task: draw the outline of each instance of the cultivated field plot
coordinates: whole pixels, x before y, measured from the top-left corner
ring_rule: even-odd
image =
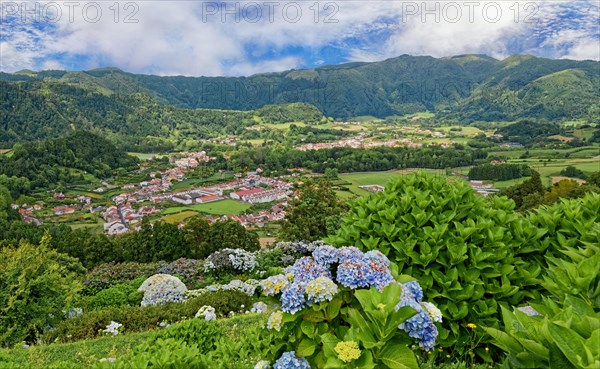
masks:
[[[244,203],[229,199],[219,201],[210,203],[171,207],[165,209],[163,213],[167,215],[188,211],[204,213],[215,215],[240,214],[250,208],[251,204]]]

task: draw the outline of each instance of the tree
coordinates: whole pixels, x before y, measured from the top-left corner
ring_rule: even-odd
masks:
[[[83,269],[76,259],[57,252],[49,247],[50,236],[47,232],[39,246],[23,243],[17,248],[8,247],[0,250],[0,312],[0,345],[11,346],[21,341],[32,342],[48,327],[55,326],[63,317],[63,311],[68,309],[77,297],[82,285],[75,272]]]
[[[305,182],[299,191],[297,199],[292,202],[291,207],[283,222],[279,236],[280,239],[288,241],[297,240],[305,240],[310,241],[322,239],[328,235],[328,223],[332,224],[332,218],[338,217],[348,210],[347,205],[339,201],[335,192],[328,181],[323,180],[315,182],[310,180]]]
[[[328,179],[332,180],[338,178],[339,173],[338,169],[334,168],[326,168],[324,172],[324,176]]]
[[[186,221],[184,228],[185,234],[184,236],[185,240],[191,247],[193,256],[200,259],[205,258],[211,254],[209,241],[210,237],[209,235],[210,225],[204,216],[194,216]]]
[[[560,174],[563,176],[569,177],[576,178],[586,179],[586,176],[584,172],[580,170],[573,166],[568,166],[561,170]]]
[[[528,207],[540,204],[535,202],[536,198],[539,201],[545,192],[539,172],[531,169],[531,178],[523,183],[510,187],[500,193],[500,195],[504,195],[514,200],[517,208],[521,210],[530,208]],[[524,199],[528,197],[527,203],[527,208],[525,205]],[[527,196],[538,193],[541,196]]]
[[[241,224],[236,221],[230,219],[225,221],[218,221],[212,224],[209,231],[208,246],[209,246],[206,252],[209,254],[215,251],[225,248],[229,248],[234,249],[239,248],[248,251],[256,251],[260,249],[260,244],[256,233],[247,231]]]

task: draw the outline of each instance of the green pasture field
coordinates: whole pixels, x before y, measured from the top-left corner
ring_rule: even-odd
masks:
[[[249,209],[252,205],[230,199],[226,199],[210,203],[171,207],[165,209],[163,214],[167,215],[188,211],[206,213],[213,215],[240,214]]]
[[[184,221],[185,219],[198,215],[198,212],[187,210],[189,211],[184,211],[177,213],[167,215],[162,218],[163,222],[174,224],[178,224]]]

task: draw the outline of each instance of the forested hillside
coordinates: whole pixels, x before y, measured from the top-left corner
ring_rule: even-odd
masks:
[[[255,124],[253,117],[273,123],[302,120],[309,123],[321,121],[324,117],[315,107],[304,104],[274,105],[264,107],[257,111],[230,111],[206,109],[187,109],[158,104],[145,93],[124,94],[106,94],[99,90],[92,90],[58,82],[36,81],[13,83],[0,81],[0,146],[11,147],[13,142],[37,140],[63,135],[73,129],[90,130],[108,136],[125,148],[135,151],[145,151],[149,148],[157,150],[170,148],[167,138],[171,135],[182,137],[190,136],[199,139],[214,137],[225,134],[234,134],[246,125]]]
[[[278,73],[259,74],[248,77],[198,77],[135,75],[112,67],[83,72],[46,71],[37,73],[0,74],[0,79],[7,81],[52,81],[77,86],[109,96],[113,94],[126,95],[146,93],[159,103],[181,107],[238,110],[256,109],[269,104],[291,102],[306,102],[314,105],[327,116],[342,118],[365,115],[381,117],[406,114],[428,110],[447,117],[465,121],[486,120],[512,120],[529,117],[557,119],[564,118],[579,118],[596,119],[600,114],[600,63],[591,61],[553,60],[521,55],[512,56],[502,61],[479,55],[467,55],[435,59],[431,56],[402,56],[375,63],[350,63],[304,70],[294,70]],[[23,84],[21,88],[28,90],[37,85]]]

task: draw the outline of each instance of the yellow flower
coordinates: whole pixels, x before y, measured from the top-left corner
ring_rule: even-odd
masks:
[[[473,323],[469,323],[465,326],[468,328],[473,329],[477,328],[477,325]]]
[[[377,305],[377,308],[380,310],[384,310],[386,306],[386,305],[381,303]]]
[[[343,341],[338,343],[334,349],[337,354],[339,359],[347,363],[348,363],[359,358],[361,354],[361,351],[357,343],[353,341]]]
[[[485,351],[488,352],[489,351],[489,347],[485,347]]]

